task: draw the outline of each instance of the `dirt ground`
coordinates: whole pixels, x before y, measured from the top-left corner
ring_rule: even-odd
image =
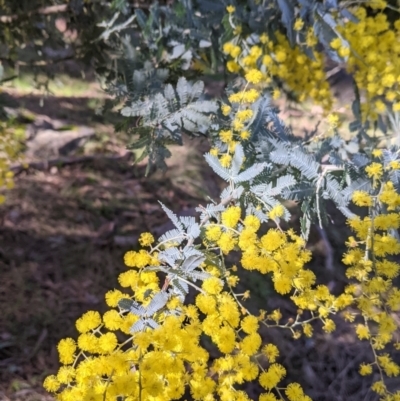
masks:
[[[8,89],[8,100],[35,119],[46,116],[51,120],[62,119],[75,126],[85,124],[95,128],[95,135],[69,155],[70,159],[87,156],[83,161],[61,166],[55,165],[21,172],[17,175],[15,188],[8,193],[6,204],[0,207],[0,401],[52,401],[41,387],[44,376],[56,372],[58,365],[56,344],[63,337],[76,335],[74,321],[88,309],[105,311],[104,292],[116,286],[118,273],[124,269],[122,258],[127,250],[136,248],[138,235],[144,230],[160,234],[168,228],[168,222],[159,205],[159,200],[175,211],[190,215],[199,203],[205,204],[207,195],[217,198],[221,184],[201,157],[207,149],[207,142],[186,140],[186,147],[174,148],[168,171],[144,178],[144,165],[133,165],[132,158],[124,149],[127,138],[114,132],[110,123],[115,116],[99,117],[94,108],[103,100],[96,88],[90,87],[75,96],[60,94],[46,98],[40,108],[40,94]],[[287,381],[299,381],[314,401],[371,401],[379,398],[368,389],[373,378],[362,378],[357,372],[359,363],[369,358],[368,345],[356,341],[353,329],[337,319],[338,328],[331,336],[318,331],[313,339],[294,340],[280,331],[269,330],[263,334],[267,341],[274,341],[279,347],[288,372]],[[310,268],[336,291],[340,291],[344,282],[343,267],[340,262],[341,252],[347,234],[343,217],[333,213],[334,226],[328,233],[314,228],[310,245],[314,255]],[[242,285],[252,289],[248,307],[267,309],[280,308],[285,317],[295,313],[290,303],[273,292],[269,282],[252,273],[242,277]],[[285,111],[297,121],[303,116],[296,111]],[[252,399],[257,399],[257,388],[247,388]],[[393,380],[393,389],[400,386]]]

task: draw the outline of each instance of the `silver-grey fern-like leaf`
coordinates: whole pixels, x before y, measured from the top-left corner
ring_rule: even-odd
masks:
[[[356,217],[356,213],[355,215],[348,207],[344,206],[338,206],[338,210],[341,211],[344,216],[350,219],[352,219]]]
[[[347,202],[350,201],[351,198],[355,190],[356,191],[364,191],[368,193],[369,193],[372,187],[371,184],[370,180],[365,178],[361,178],[351,183],[351,185],[346,188],[342,191],[342,195]]]
[[[205,257],[202,255],[191,255],[185,259],[181,267],[182,271],[186,273],[193,271],[196,268],[205,260]]]
[[[158,311],[164,307],[168,301],[169,297],[167,293],[165,291],[161,291],[157,293],[156,293],[149,304],[146,309],[146,314],[148,317],[152,316]]]
[[[186,104],[188,99],[188,85],[187,81],[185,77],[180,77],[178,80],[176,88],[179,99],[181,105]]]
[[[182,295],[184,298],[189,292],[189,287],[187,283],[181,280],[178,279],[180,278],[174,278],[171,282],[172,287],[175,292]]]
[[[328,175],[325,179],[326,185],[326,191],[328,191],[329,196],[338,206],[342,206],[343,207],[347,205],[347,200],[343,197],[341,188],[339,182]]]
[[[183,255],[184,258],[188,258],[190,256],[195,256],[195,255],[199,256],[203,256],[203,252],[197,249],[191,245],[187,244],[183,249],[182,251]]]
[[[167,215],[175,226],[180,232],[184,232],[184,227],[182,223],[180,221],[177,215],[174,213],[162,203],[160,202],[159,202],[162,208]]]
[[[180,219],[181,222],[186,229],[190,227],[192,225],[196,223],[195,217],[191,216],[181,216]]]
[[[200,233],[201,233],[199,224],[196,223],[192,225],[187,229],[187,234],[191,236],[191,237],[195,239],[199,237]]]
[[[232,197],[235,199],[239,199],[242,195],[244,191],[244,187],[242,186],[238,186],[240,187],[236,187],[232,192]]]
[[[237,144],[235,149],[234,156],[233,155],[230,171],[231,175],[235,177],[238,175],[243,163],[244,159],[244,150],[242,145],[241,144]]]
[[[390,162],[397,160],[398,156],[397,149],[393,152],[389,149],[385,149],[387,150],[383,150],[383,160],[386,167]]]
[[[262,172],[268,165],[268,163],[256,163],[238,175],[231,178],[234,183],[248,182],[255,178],[257,176],[262,173]]]
[[[146,312],[145,308],[144,308],[139,304],[135,302],[134,305],[133,303],[130,309],[130,312],[137,316],[143,316]]]
[[[170,230],[165,233],[159,238],[159,242],[163,242],[172,241],[178,243],[176,244],[181,244],[184,239],[184,235],[183,235],[182,231],[181,231],[177,229],[172,229],[174,230]]]
[[[223,179],[228,182],[230,182],[229,181],[231,177],[228,169],[224,168],[221,164],[217,157],[210,154],[211,153],[206,153],[204,157],[209,165],[217,175],[218,175]]]
[[[176,111],[177,107],[177,102],[175,92],[171,84],[167,84],[164,89],[164,95],[168,105],[168,109],[169,113]]]
[[[189,94],[189,101],[191,102],[197,99],[203,94],[204,88],[204,82],[200,81],[197,81],[191,86]]]
[[[146,326],[146,324],[145,320],[141,319],[140,319],[132,325],[130,329],[131,334],[132,333],[135,333],[140,332],[144,330]]]
[[[201,213],[200,217],[201,221],[208,217],[217,218],[217,215],[225,209],[226,208],[222,205],[218,204],[219,205],[211,204],[207,204],[205,208],[203,207],[196,207],[196,211]]]
[[[181,258],[181,253],[176,247],[172,247],[160,252],[158,256],[159,260],[166,262],[169,266],[173,267],[176,265],[176,261]]]
[[[259,184],[251,187],[252,192],[259,195],[266,194],[270,196],[276,196],[281,195],[283,190],[287,189],[296,184],[295,178],[291,175],[286,175],[278,178],[274,186],[273,183]]]
[[[232,186],[228,186],[221,192],[220,197],[222,200],[232,196],[232,191],[234,190],[230,187]]]
[[[314,180],[318,178],[320,165],[314,160],[312,156],[305,153],[299,149],[295,149],[292,153],[291,151],[290,165],[298,169],[304,176],[310,180]]]
[[[148,99],[143,101],[142,100],[138,100],[134,102],[132,102],[131,106],[127,106],[123,108],[122,107],[121,113],[123,116],[130,117],[144,116],[150,113],[150,111],[152,107],[152,101],[151,103]]]
[[[186,276],[195,281],[198,280],[203,281],[213,276],[210,273],[197,271],[194,271],[186,273]]]

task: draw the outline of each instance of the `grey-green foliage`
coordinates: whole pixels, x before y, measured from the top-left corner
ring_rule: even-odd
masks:
[[[232,196],[233,199],[241,199],[243,206],[254,213],[263,221],[269,220],[267,214],[260,211],[260,206],[268,211],[284,200],[292,200],[301,204],[302,216],[301,225],[304,237],[308,236],[311,223],[316,222],[321,225],[329,220],[326,209],[327,201],[333,201],[338,209],[348,217],[353,216],[350,206],[351,197],[355,190],[371,191],[370,179],[365,172],[365,167],[371,163],[371,147],[355,146],[355,141],[345,141],[337,135],[320,139],[309,136],[305,138],[294,136],[291,131],[278,116],[278,111],[272,107],[267,95],[263,95],[253,105],[254,116],[246,128],[251,132],[251,141],[244,142],[243,147],[238,145],[229,168],[223,167],[217,157],[206,154],[206,159],[213,170],[222,178],[231,184],[223,193],[223,197]],[[397,147],[384,151],[384,161],[385,165],[398,158]],[[400,175],[396,170],[388,169],[390,178],[398,187],[400,182]],[[208,205],[203,212],[211,217],[216,215],[215,205]],[[287,220],[291,216],[285,208],[283,219]],[[231,105],[233,109],[230,118],[235,114],[237,105]],[[220,126],[224,125],[223,117],[216,121]],[[242,166],[240,161],[243,154],[246,161]],[[222,146],[216,138],[217,146]]]
[[[272,165],[271,174],[268,179],[280,187],[279,183],[283,176],[288,184],[283,187],[279,194],[283,199],[294,200],[302,205],[302,225],[303,235],[307,237],[311,222],[315,221],[321,224],[327,221],[326,202],[329,200],[334,202],[339,210],[347,217],[355,217],[349,205],[354,191],[363,191],[370,193],[374,191],[365,169],[373,160],[371,146],[355,146],[354,140],[346,141],[336,135],[323,139],[312,141],[308,139],[294,138],[288,130],[274,113],[274,109],[261,107],[260,115],[264,117],[264,125],[255,119],[257,132],[252,135],[257,139],[252,143],[252,147],[256,152],[258,161],[266,162]],[[390,168],[389,163],[399,159],[399,149],[394,146],[383,151],[383,162],[384,170],[398,191],[400,191],[400,175],[398,170]],[[269,196],[275,195],[273,188],[263,183],[255,187],[265,189]],[[266,180],[265,176],[261,176],[256,179]]]
[[[124,15],[120,12],[104,24],[106,30],[102,37],[103,41],[110,42],[119,52],[116,62],[116,74],[110,72],[108,81],[111,93],[119,100],[129,100],[122,110],[123,116],[138,117],[137,121],[124,121],[119,127],[139,134],[132,146],[144,149],[139,161],[149,155],[149,166],[165,167],[164,158],[171,154],[166,146],[170,143],[180,143],[182,130],[190,135],[204,133],[211,124],[203,115],[213,109],[205,103],[190,105],[196,98],[185,101],[178,97],[180,104],[184,104],[186,108],[177,113],[176,107],[176,94],[179,90],[180,77],[184,77],[189,81],[197,81],[199,77],[206,75],[223,80],[228,84],[235,81],[236,77],[225,70],[225,60],[221,50],[222,44],[231,39],[245,40],[247,48],[260,42],[260,34],[267,33],[273,41],[276,30],[286,35],[293,46],[298,46],[313,59],[312,49],[307,47],[305,35],[309,26],[313,28],[326,52],[333,58],[337,58],[336,52],[331,52],[329,41],[340,34],[337,28],[343,18],[355,18],[335,0],[278,0],[274,3],[254,0],[241,1],[209,0],[177,0],[166,6],[156,2],[147,10],[131,9]],[[271,108],[270,102],[265,99],[253,106],[259,111],[255,120],[252,141],[257,141],[257,135],[265,134],[267,130],[263,129],[265,118]],[[305,22],[305,28],[299,32],[293,30],[294,19],[299,17]],[[235,24],[242,27],[240,38],[229,18],[235,18]],[[235,6],[234,14],[228,15],[226,8],[227,4]],[[280,124],[275,114],[271,114],[275,125]],[[282,137],[288,136],[288,131],[278,130]],[[159,129],[154,129],[160,121],[163,126]],[[169,118],[172,109],[175,116]]]
[[[178,0],[170,6],[153,5],[147,13],[135,11],[136,34],[125,29],[127,34],[121,38],[125,50],[119,64],[122,80],[114,82],[113,90],[126,102],[121,114],[129,119],[125,126],[135,136],[131,148],[144,148],[141,158],[149,155],[149,166],[165,167],[164,158],[170,155],[167,145],[181,142],[183,132],[192,135],[208,135],[212,144],[225,152],[228,146],[218,139],[218,131],[230,126],[235,110],[226,118],[217,111],[217,103],[201,96],[203,87],[199,82],[190,83],[197,71],[187,67],[190,60],[204,66],[202,73],[223,69],[221,45],[232,38],[243,41],[249,47],[260,42],[260,35],[266,32],[273,41],[276,30],[286,35],[293,46],[299,46],[312,58],[312,49],[307,47],[306,34],[308,28],[312,27],[322,47],[330,57],[341,62],[336,53],[332,53],[329,44],[333,38],[340,36],[338,26],[343,19],[354,19],[351,13],[335,0],[279,0],[275,3],[253,0],[228,2],[236,8],[232,15],[227,15],[225,1]],[[354,188],[363,188],[368,180],[364,168],[370,161],[371,145],[359,148],[360,137],[368,140],[367,127],[361,120],[358,91],[352,110],[357,121],[350,128],[358,132],[357,142],[345,142],[337,136],[317,141],[312,141],[314,132],[304,138],[295,137],[280,119],[268,96],[262,96],[251,106],[254,115],[244,128],[251,132],[250,140],[237,148],[230,168],[224,168],[216,157],[207,154],[206,159],[215,172],[230,184],[221,196],[239,200],[264,221],[268,219],[267,212],[285,199],[301,203],[303,235],[307,237],[311,220],[322,224],[327,221],[326,202],[332,200],[347,217],[352,215],[349,204]],[[232,75],[226,75],[227,91],[223,102],[227,102],[229,95],[243,89],[242,80]],[[204,215],[214,218],[220,213],[220,205],[210,204],[201,210]],[[304,30],[294,32],[292,28],[294,19],[299,17],[305,22]],[[241,36],[235,31],[230,18],[243,28]],[[167,233],[163,240],[170,239],[179,234],[180,228],[173,232]],[[394,171],[392,179],[398,186],[400,178]],[[260,203],[267,209],[263,213],[259,209]],[[284,218],[288,219],[288,212],[285,208]],[[240,164],[245,155],[245,166]],[[380,128],[385,128],[380,120]]]
[[[162,168],[166,167],[164,157],[169,155],[166,145],[171,143],[182,144],[182,134],[187,133],[194,135],[206,134],[212,122],[209,113],[216,113],[218,108],[217,103],[213,101],[201,99],[204,88],[203,82],[199,81],[192,84],[182,77],[178,81],[175,88],[170,84],[166,84],[162,91],[155,91],[144,94],[137,99],[129,100],[126,106],[121,110],[121,114],[126,117],[130,117],[134,120],[139,120],[140,126],[135,128],[133,120],[130,130],[132,134],[138,136],[133,143],[129,145],[130,149],[144,148],[141,158],[149,156],[149,168],[153,165]]]

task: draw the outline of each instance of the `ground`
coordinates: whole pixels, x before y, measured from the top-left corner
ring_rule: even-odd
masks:
[[[76,132],[77,128],[90,127],[94,132],[60,156],[49,153],[50,165],[35,159],[35,152],[27,155],[24,162],[40,162],[26,171],[16,166],[16,187],[8,192],[6,204],[0,207],[0,302],[2,309],[0,316],[0,400],[25,401],[53,400],[41,387],[44,377],[56,371],[58,364],[56,345],[61,338],[76,335],[74,321],[88,309],[105,311],[104,297],[105,291],[117,286],[117,274],[125,269],[122,262],[125,251],[136,248],[138,235],[145,230],[160,234],[170,227],[158,201],[183,214],[192,214],[199,203],[204,204],[208,195],[217,198],[222,185],[201,157],[207,149],[206,140],[185,140],[185,147],[175,147],[166,173],[159,172],[148,178],[144,178],[144,164],[133,165],[133,156],[126,152],[125,146],[129,138],[113,131],[112,124],[115,115],[99,116],[95,111],[106,99],[96,84],[64,77],[67,83],[52,88],[53,94],[43,99],[41,93],[32,90],[27,77],[6,89],[7,100],[24,126],[34,136],[46,130]],[[263,334],[266,341],[273,341],[280,347],[289,380],[300,381],[315,401],[376,400],[377,396],[367,389],[373,378],[361,379],[357,372],[358,364],[369,357],[368,345],[357,342],[353,330],[338,319],[338,330],[330,336],[319,331],[313,339],[293,340],[285,333],[270,330]],[[335,291],[340,291],[344,283],[343,267],[339,261],[347,233],[344,218],[333,211],[334,227],[327,233],[314,227],[310,244],[314,256],[310,266]],[[250,308],[266,309],[279,308],[286,317],[295,312],[289,302],[274,293],[269,282],[253,274],[242,276],[242,285],[251,288],[252,297],[247,301]],[[308,122],[307,129],[312,129],[320,117],[320,109],[310,109],[309,113],[283,105],[283,114],[298,130],[302,122]],[[248,388],[250,394],[256,400],[257,388]],[[297,209],[293,205],[294,221]]]

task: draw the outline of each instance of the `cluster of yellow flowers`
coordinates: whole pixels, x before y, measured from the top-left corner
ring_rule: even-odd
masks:
[[[62,339],[57,347],[62,365],[57,374],[46,377],[44,387],[62,401],[116,400],[122,397],[127,401],[140,400],[164,401],[181,399],[188,388],[194,400],[246,401],[250,400],[247,394],[234,386],[257,379],[265,393],[260,396],[259,401],[276,401],[284,393],[290,401],[310,401],[298,383],[292,383],[283,388],[281,382],[287,371],[277,360],[280,353],[274,344],[263,344],[259,331],[260,326],[289,328],[295,338],[313,335],[312,321],[320,320],[326,332],[334,331],[335,323],[329,316],[352,305],[357,309],[343,311],[346,320],[355,321],[357,313],[362,317],[363,323],[356,322],[356,332],[360,340],[370,340],[376,361],[360,365],[360,374],[371,374],[375,365],[381,374],[381,379],[373,384],[373,391],[385,396],[384,400],[396,400],[400,394],[387,392],[383,375],[394,376],[400,374],[400,368],[387,353],[378,354],[393,338],[397,325],[390,313],[400,307],[400,292],[391,282],[400,273],[400,265],[386,257],[400,253],[400,243],[388,231],[400,228],[400,216],[398,212],[390,212],[364,218],[352,219],[348,222],[357,235],[348,239],[349,250],[344,256],[343,262],[348,265],[347,276],[357,282],[348,286],[343,294],[335,298],[325,285],[315,285],[315,274],[304,267],[311,257],[303,239],[290,230],[284,232],[279,228],[278,219],[283,214],[281,205],[271,212],[278,226],[259,237],[260,220],[252,213],[242,219],[242,209],[236,205],[227,207],[216,221],[207,221],[202,242],[206,251],[219,247],[222,258],[234,249],[242,251],[241,264],[246,270],[257,270],[264,274],[271,273],[276,292],[289,295],[298,309],[298,315],[284,324],[279,309],[268,314],[261,310],[258,316],[249,313],[240,300],[249,297],[248,292],[239,295],[233,291],[239,281],[236,266],[221,269],[203,262],[202,269],[210,275],[203,283],[193,305],[184,305],[179,297],[171,295],[164,308],[152,316],[157,326],[131,332],[140,317],[120,307],[120,300],[129,299],[147,307],[156,294],[167,289],[169,283],[166,279],[161,289],[159,275],[145,268],[163,263],[158,259],[160,250],[168,248],[172,243],[167,241],[153,248],[154,238],[150,233],[143,233],[138,241],[151,250],[130,251],[125,254],[125,264],[130,268],[119,276],[120,285],[130,291],[111,290],[106,295],[106,302],[111,309],[102,316],[97,311],[89,311],[76,321],[76,325],[79,335],[76,341],[72,338]],[[392,210],[399,209],[392,201],[393,184],[386,182],[376,198],[363,191],[354,192],[353,199],[356,204],[372,208],[379,202]],[[207,335],[220,351],[221,356],[211,362],[208,351],[200,345],[201,334]],[[385,169],[381,163],[373,163],[365,169],[375,182],[377,172]]]
[[[95,311],[89,311],[76,321],[76,325],[79,335],[76,341],[71,338],[62,339],[58,346],[59,357],[62,364],[57,374],[45,378],[44,387],[62,401],[98,401],[123,399],[127,401],[140,400],[164,401],[181,399],[187,389],[195,400],[214,401],[216,396],[223,401],[246,401],[251,400],[244,391],[236,389],[234,385],[257,379],[266,392],[259,397],[261,401],[278,401],[274,392],[284,391],[290,401],[309,401],[298,383],[293,383],[285,387],[277,387],[286,374],[285,368],[276,361],[280,353],[274,344],[262,345],[262,339],[258,332],[260,324],[268,325],[268,321],[279,321],[281,317],[278,310],[266,317],[264,311],[258,316],[251,315],[239,301],[240,295],[234,293],[232,289],[240,279],[228,270],[222,272],[214,266],[202,265],[209,276],[203,283],[194,305],[183,305],[178,297],[171,296],[166,306],[152,317],[157,323],[156,327],[149,327],[132,333],[132,327],[140,318],[120,306],[120,301],[126,299],[138,301],[143,306],[149,305],[155,294],[161,291],[158,277],[154,271],[146,271],[146,266],[161,263],[157,258],[159,250],[171,244],[165,243],[147,251],[129,252],[125,255],[125,263],[130,269],[119,276],[120,286],[131,289],[129,294],[114,289],[106,294],[106,302],[112,309],[101,315]],[[259,245],[267,252],[274,252],[278,258],[278,247],[286,259],[278,264],[283,268],[289,264],[289,258],[295,258],[304,253],[304,260],[309,258],[302,241],[292,232],[293,246],[285,246],[283,237],[273,239],[276,230],[259,239]],[[222,221],[233,230],[240,221],[240,207],[230,207],[222,215]],[[255,233],[260,226],[259,220],[251,215],[245,218],[245,233],[239,240],[242,247],[249,242],[246,233]],[[205,333],[219,349],[221,356],[210,362],[208,352],[200,344],[200,337]],[[140,236],[140,243],[150,247],[154,240],[151,234],[145,233]],[[209,223],[204,240],[208,247],[210,243],[209,233],[219,226]],[[163,285],[164,289],[169,285],[167,279]],[[225,282],[228,291],[224,292]]]
[[[292,401],[311,401],[298,383],[282,384],[287,371],[279,362],[279,349],[273,344],[263,344],[260,327],[279,327],[290,331],[294,338],[313,336],[313,323],[319,320],[324,331],[330,333],[336,328],[332,315],[340,314],[354,325],[358,339],[370,341],[374,362],[360,365],[360,375],[368,375],[376,371],[381,377],[371,387],[385,401],[400,401],[400,391],[393,393],[387,389],[384,376],[400,376],[400,368],[386,351],[390,342],[400,348],[397,335],[398,326],[392,314],[400,308],[400,291],[392,282],[400,274],[400,266],[392,257],[400,254],[400,241],[392,232],[400,227],[400,197],[389,175],[400,168],[398,160],[386,161],[381,150],[374,150],[373,161],[364,169],[371,182],[371,191],[356,190],[351,197],[355,206],[369,208],[367,217],[349,219],[348,223],[356,234],[347,240],[348,250],[343,259],[351,283],[340,296],[334,296],[326,285],[317,285],[315,273],[305,267],[312,257],[304,240],[291,229],[283,232],[279,221],[288,212],[281,203],[271,208],[260,200],[259,209],[277,226],[260,235],[261,223],[255,212],[245,211],[233,198],[222,205],[224,210],[201,222],[201,244],[196,245],[196,252],[220,257],[220,263],[210,263],[206,257],[197,271],[204,279],[199,288],[188,276],[178,274],[181,265],[171,268],[162,257],[164,251],[179,252],[194,245],[189,236],[166,238],[157,243],[150,233],[141,234],[139,244],[149,249],[126,252],[124,260],[128,270],[119,275],[119,283],[126,291],[114,289],[106,293],[106,303],[111,309],[102,315],[91,310],[77,320],[78,339],[62,339],[57,347],[62,365],[57,374],[45,378],[44,387],[62,401],[160,401],[179,400],[189,395],[196,401],[248,401],[250,397],[240,388],[247,382],[257,380],[264,392],[258,401],[275,401],[286,398]],[[244,71],[247,83],[244,90],[229,96],[229,104],[222,105],[221,110],[228,124],[218,134],[216,144],[210,153],[218,157],[223,167],[230,168],[237,144],[252,137],[250,125],[254,116],[253,105],[260,96],[260,91],[251,86],[270,82],[276,76],[302,97],[306,93],[329,110],[332,101],[324,76],[322,55],[315,50],[316,39],[311,29],[306,35],[308,47],[314,48],[315,60],[311,61],[298,49],[290,47],[284,36],[277,33],[275,42],[263,35],[258,44],[245,51],[239,45],[239,37],[224,45],[224,52],[233,58],[227,64],[231,71]],[[251,292],[235,293],[239,280],[238,267],[225,265],[226,256],[234,251],[239,254],[241,267],[249,271],[256,270],[271,277],[276,292],[290,297],[298,311],[295,317],[287,319],[278,310],[250,313],[244,305]],[[189,284],[198,291],[193,304],[187,304],[172,290],[175,280]],[[131,303],[139,311],[146,311],[161,292],[169,297],[165,305],[148,314],[133,313],[122,305]],[[384,85],[383,93],[371,91],[367,101],[376,105],[376,96],[383,96],[388,101],[398,101],[389,93],[395,86]],[[375,24],[383,24],[380,14],[368,18],[357,10],[360,21],[382,33]],[[362,65],[349,61],[350,68],[355,68],[357,84],[369,90],[361,75]],[[211,341],[219,353],[212,359],[200,338]],[[348,22],[341,28],[344,35],[352,45],[353,23]],[[336,42],[331,45],[343,57],[351,58],[353,54]],[[336,128],[339,118],[332,114],[329,125]],[[303,23],[297,19],[294,30],[303,30]],[[363,109],[371,117],[378,109]],[[397,85],[392,79],[386,77],[386,82]],[[385,71],[386,76],[400,67]],[[264,67],[258,68],[260,59]]]
[[[260,207],[277,226],[260,235],[261,221],[256,215],[249,213],[244,217],[242,208],[232,198],[217,217],[205,220],[200,251],[209,254],[217,251],[221,260],[220,266],[204,262],[199,267],[208,276],[199,287],[192,285],[199,293],[193,305],[185,305],[179,296],[169,293],[166,305],[145,318],[153,323],[138,325],[144,318],[121,306],[121,299],[135,303],[137,309],[149,307],[157,294],[166,293],[173,283],[167,276],[161,286],[157,266],[166,265],[159,253],[177,246],[176,238],[165,239],[154,246],[155,238],[149,233],[141,234],[139,244],[150,249],[126,252],[124,260],[128,270],[119,276],[119,284],[128,291],[112,290],[106,294],[106,303],[111,309],[102,316],[96,311],[88,311],[75,323],[80,336],[75,341],[71,337],[60,341],[58,349],[62,365],[57,374],[46,377],[44,386],[61,401],[134,400],[164,401],[181,399],[188,390],[194,400],[250,401],[247,394],[238,388],[246,382],[257,380],[265,392],[260,396],[259,401],[276,401],[284,395],[291,401],[310,401],[298,383],[281,385],[287,371],[277,360],[280,352],[274,344],[264,344],[259,332],[260,326],[288,329],[296,340],[302,335],[313,336],[313,321],[320,321],[325,332],[330,333],[336,328],[332,315],[342,313],[344,318],[354,323],[358,338],[370,341],[375,362],[360,365],[360,375],[371,374],[375,366],[382,377],[371,386],[386,401],[399,400],[400,394],[387,391],[383,375],[391,376],[400,375],[400,368],[384,350],[393,341],[397,326],[391,313],[400,307],[400,292],[392,283],[400,271],[400,265],[389,258],[400,253],[400,243],[390,232],[400,227],[400,198],[388,176],[400,168],[399,161],[383,161],[383,151],[373,150],[374,161],[364,169],[371,182],[372,193],[356,190],[352,198],[355,205],[369,208],[368,217],[350,219],[349,224],[357,235],[348,239],[349,250],[342,260],[348,266],[347,277],[357,282],[348,286],[342,295],[334,296],[326,285],[316,285],[315,273],[305,267],[311,257],[304,240],[291,229],[284,232],[280,226],[280,219],[287,211],[281,203],[269,209],[260,201]],[[251,295],[249,291],[239,294],[233,291],[240,280],[236,266],[226,267],[223,259],[232,251],[240,251],[240,265],[247,270],[255,270],[270,275],[276,292],[290,297],[298,311],[296,317],[284,319],[278,309],[268,312],[260,310],[258,315],[251,314],[242,303]],[[252,118],[251,104],[259,97],[259,91],[246,87],[243,92],[232,94],[229,99],[233,106],[223,105],[221,112],[233,120],[231,128],[219,133],[220,147],[215,148],[222,164],[229,168],[234,150],[246,128],[244,123]],[[206,334],[221,354],[211,362],[208,350],[201,345],[200,338]],[[249,83],[257,78],[255,73],[247,76]]]
[[[10,169],[11,163],[17,160],[20,152],[21,144],[19,140],[18,135],[13,131],[8,128],[6,123],[0,121],[0,190],[4,190],[11,189],[14,187],[13,173]],[[0,194],[0,205],[5,201],[5,196],[2,194]]]
[[[325,54],[317,47],[318,40],[312,27],[307,28],[301,19],[296,19],[293,27],[299,41],[304,36],[304,42],[291,46],[286,36],[277,30],[271,37],[264,33],[257,40],[253,34],[250,45],[241,34],[241,29],[237,30],[237,35],[230,41],[223,44],[223,52],[228,56],[227,71],[244,74],[249,82],[274,89],[273,98],[279,98],[280,92],[276,86],[277,82],[290,92],[301,102],[309,98],[316,104],[320,105],[329,113],[334,105],[325,70],[326,66]],[[347,20],[339,22],[336,30],[337,36],[329,45],[345,63],[346,68],[353,76],[358,88],[362,94],[362,119],[377,120],[379,114],[388,109],[400,112],[400,44],[398,40],[400,33],[400,20],[391,25],[383,12],[387,5],[385,1],[371,1],[350,9],[358,20],[357,22]],[[367,16],[366,6],[375,9],[375,15]],[[232,24],[236,21],[231,17]]]
[[[238,143],[246,141],[251,138],[251,131],[249,126],[254,115],[254,113],[251,107],[259,98],[261,94],[259,90],[252,88],[247,89],[247,88],[251,82],[249,79],[245,89],[237,93],[234,93],[229,96],[229,101],[232,105],[223,104],[221,107],[222,114],[229,117],[231,121],[229,122],[230,126],[220,131],[218,135],[219,143],[210,150],[211,155],[218,156],[223,167],[229,167],[231,163],[234,152]]]
[[[205,245],[213,248],[215,244],[225,254],[237,247],[242,251],[241,264],[246,270],[257,270],[264,274],[271,273],[274,286],[276,291],[281,294],[291,294],[291,298],[299,309],[299,313],[292,325],[284,326],[291,330],[296,339],[302,334],[295,329],[301,326],[305,335],[312,336],[312,328],[309,322],[317,319],[322,321],[324,331],[329,332],[334,330],[335,324],[328,316],[350,305],[353,301],[353,297],[349,294],[343,294],[338,297],[334,297],[326,286],[322,285],[315,286],[316,277],[312,271],[304,268],[305,264],[311,259],[311,253],[305,249],[305,241],[291,229],[285,232],[279,229],[271,229],[264,235],[259,238],[257,232],[260,226],[260,220],[255,215],[249,215],[242,221],[243,227],[239,233],[237,214],[238,206],[233,206],[226,209],[222,214],[222,225],[214,224],[209,224],[207,228]],[[265,321],[261,319],[267,327],[272,326],[268,323],[268,319],[275,321],[278,326],[281,317],[278,311],[274,311]],[[227,280],[228,284],[237,282],[233,275],[229,275]],[[309,314],[309,318],[302,321],[300,317],[307,310]],[[277,209],[283,208],[280,204]],[[222,231],[221,226],[227,231]]]
[[[364,191],[354,191],[352,199],[355,205],[362,207],[368,207],[369,211],[367,217],[349,219],[348,223],[355,234],[347,240],[348,251],[343,257],[343,263],[348,266],[346,273],[347,277],[356,281],[346,288],[344,292],[356,295],[355,310],[345,312],[344,317],[348,320],[355,323],[357,336],[361,340],[369,340],[375,361],[368,364],[364,363],[360,364],[360,375],[366,375],[372,374],[375,367],[380,379],[372,384],[372,390],[383,396],[382,400],[400,400],[400,391],[392,393],[388,390],[385,383],[384,375],[391,376],[400,376],[400,366],[394,362],[388,353],[383,352],[389,343],[395,342],[395,348],[400,349],[399,337],[395,335],[398,328],[394,315],[400,308],[400,290],[393,284],[393,280],[400,275],[400,265],[393,257],[400,254],[400,240],[394,235],[400,226],[400,197],[395,190],[393,184],[388,178],[387,174],[394,169],[399,169],[398,162],[391,161],[386,166],[380,162],[373,162],[365,168],[367,175],[371,178],[373,186],[376,190],[376,194],[372,195]],[[382,157],[381,150],[376,150],[372,153],[378,158]],[[356,320],[358,315],[360,320]]]
[[[223,45],[223,52],[232,58],[226,63],[229,72],[244,72],[247,80],[253,84],[274,85],[274,80],[286,85],[288,89],[297,95],[299,101],[304,101],[309,95],[315,103],[322,105],[325,109],[330,109],[332,105],[332,98],[324,70],[324,56],[313,48],[318,43],[311,29],[307,36],[307,44],[313,49],[314,55],[313,61],[303,52],[299,46],[291,47],[286,36],[279,32],[275,32],[275,41],[264,34],[260,36],[259,43],[249,47],[239,36]],[[274,98],[279,97],[280,93],[275,87]]]
[[[400,20],[396,20],[392,27],[384,13],[380,12],[373,16],[368,16],[365,7],[360,7],[353,11],[359,22],[350,21],[339,27],[339,31],[344,39],[348,42],[350,47],[344,47],[342,39],[338,37],[331,42],[331,47],[347,58],[346,67],[353,76],[359,89],[363,91],[365,98],[362,103],[362,115],[364,119],[376,120],[380,114],[390,108],[394,111],[400,111],[400,44],[399,40],[400,32]],[[385,2],[379,6],[385,9]]]

